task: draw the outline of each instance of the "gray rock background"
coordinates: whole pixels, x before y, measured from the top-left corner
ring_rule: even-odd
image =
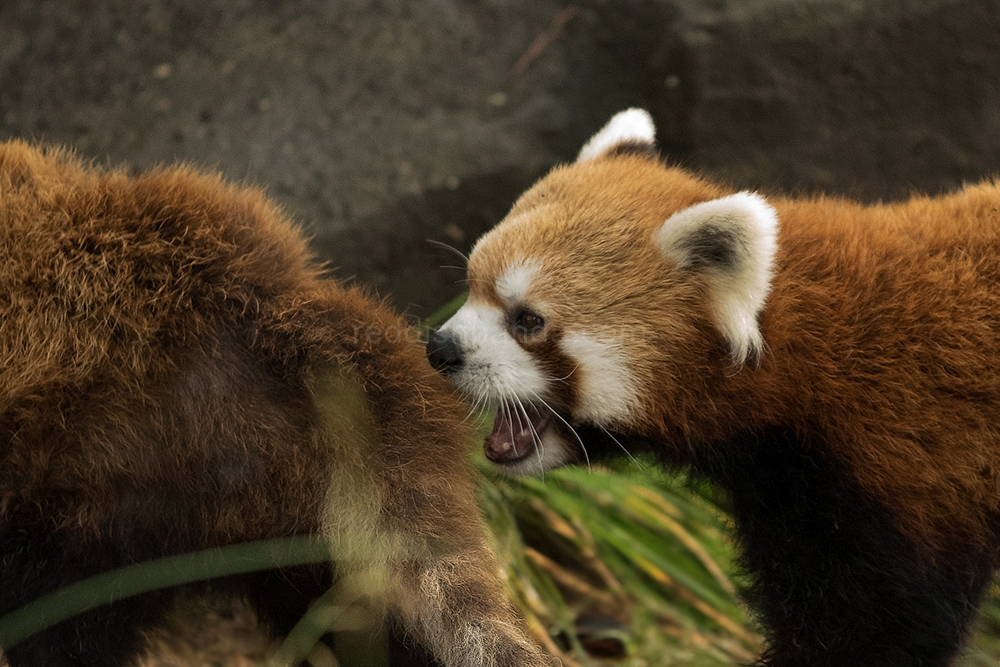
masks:
[[[1000,172],[1000,0],[1,0],[0,5],[0,139],[17,136],[69,145],[95,161],[144,167],[178,160],[220,170],[232,178],[263,186],[313,235],[315,248],[341,275],[368,285],[417,317],[427,315],[461,290],[459,260],[426,239],[467,250],[476,237],[502,217],[519,192],[553,164],[573,157],[581,144],[616,111],[635,104],[648,108],[657,120],[661,148],[673,160],[742,186],[778,191],[841,193],[867,200],[899,198],[914,190],[944,191]]]

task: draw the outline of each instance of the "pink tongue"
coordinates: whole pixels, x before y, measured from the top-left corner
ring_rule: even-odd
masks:
[[[550,415],[541,413],[535,406],[528,404],[520,408],[507,403],[498,409],[492,432],[485,438],[484,451],[486,458],[495,463],[503,463],[520,459],[533,452],[535,445],[535,438],[540,436],[548,423]]]

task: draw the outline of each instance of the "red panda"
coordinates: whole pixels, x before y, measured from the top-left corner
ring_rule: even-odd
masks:
[[[667,465],[684,467],[728,491],[742,563],[751,581],[745,593],[770,640],[760,663],[770,667],[948,665],[965,638],[1000,554],[1000,186],[987,182],[946,196],[867,206],[834,197],[784,198],[737,191],[661,163],[655,151],[653,122],[643,110],[623,111],[585,145],[575,163],[556,168],[519,198],[506,218],[476,243],[468,260],[468,302],[427,342],[430,361],[473,401],[500,406],[484,452],[500,469],[521,475],[598,457],[650,449]]]
[[[405,630],[447,667],[544,665],[548,663],[522,630],[485,537],[466,454],[471,435],[462,423],[466,411],[427,361],[414,333],[401,318],[358,290],[324,279],[299,232],[262,193],[178,166],[136,175],[90,168],[66,153],[14,141],[0,145],[0,617],[60,587],[107,570],[159,557],[263,539],[314,534],[328,540],[334,563],[229,578],[212,585],[239,591],[278,633],[286,632],[336,575],[379,585]],[[102,606],[3,649],[10,666],[129,665],[143,649],[144,632],[160,621],[176,591],[160,591]]]

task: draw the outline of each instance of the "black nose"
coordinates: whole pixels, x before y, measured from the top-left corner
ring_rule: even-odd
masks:
[[[437,370],[446,375],[453,373],[460,369],[464,362],[461,348],[456,336],[450,332],[435,331],[430,337],[427,344],[427,353],[430,364]]]

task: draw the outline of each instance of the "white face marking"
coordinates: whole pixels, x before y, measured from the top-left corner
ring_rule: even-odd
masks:
[[[628,420],[637,401],[633,379],[627,364],[628,357],[625,353],[621,342],[609,336],[600,338],[580,332],[566,332],[561,341],[562,350],[579,365],[574,373],[578,380],[578,403],[574,416],[577,420],[585,420],[597,425],[609,425],[614,422],[620,423]]]
[[[456,388],[478,403],[498,402],[540,404],[547,394],[550,380],[540,370],[534,359],[511,336],[506,325],[504,311],[488,304],[467,303],[440,329],[456,336],[464,355],[464,365],[450,377]],[[516,462],[496,464],[509,474],[516,475],[537,474],[569,464],[576,459],[577,444],[566,441],[557,428],[546,428],[535,435],[534,451]],[[496,288],[504,291],[504,298],[514,302],[522,300],[537,267],[520,265],[505,273]],[[515,415],[527,415],[523,408],[511,407]],[[556,416],[552,421],[553,426],[564,418]]]
[[[497,295],[508,305],[513,305],[525,301],[534,279],[540,270],[540,265],[534,261],[525,261],[509,267],[497,280],[495,286]]]
[[[506,397],[515,396],[525,400],[534,400],[546,391],[547,383],[531,357],[510,335],[505,324],[505,313],[500,309],[489,305],[477,303],[466,303],[439,330],[455,334],[463,350],[465,364],[451,378],[457,389],[475,400],[496,401]]]

